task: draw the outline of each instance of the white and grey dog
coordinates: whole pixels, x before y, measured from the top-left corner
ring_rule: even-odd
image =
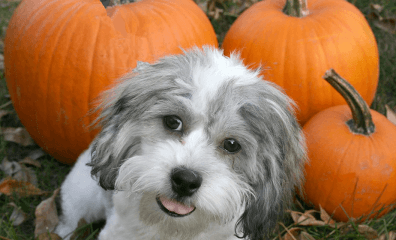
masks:
[[[218,50],[205,46],[203,50],[193,49],[182,55],[168,56],[153,64],[139,63],[133,72],[122,78],[120,83],[106,94],[102,105],[99,123],[102,129],[87,151],[83,153],[61,187],[61,201],[63,215],[56,231],[62,238],[75,229],[81,217],[88,222],[106,218],[106,225],[100,233],[99,239],[118,240],[130,239],[215,240],[244,238],[254,240],[261,239],[273,230],[277,222],[292,199],[293,192],[302,182],[305,157],[304,137],[293,113],[293,102],[273,84],[263,80],[259,75],[259,70],[254,71],[247,69],[237,55],[227,58]]]

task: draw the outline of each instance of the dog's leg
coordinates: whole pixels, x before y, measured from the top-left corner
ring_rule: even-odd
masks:
[[[60,222],[55,231],[57,234],[65,239],[69,239],[72,234],[71,234],[76,228],[79,220],[83,217],[88,223],[102,219],[105,219],[108,212],[112,208],[111,203],[111,198],[112,192],[103,190],[94,179],[93,181],[90,173],[91,167],[85,165],[91,160],[90,149],[81,154],[72,170],[67,177],[61,187],[61,200],[62,214]]]

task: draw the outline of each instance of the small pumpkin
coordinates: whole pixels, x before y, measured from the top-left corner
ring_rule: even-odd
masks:
[[[226,35],[222,46],[226,55],[236,51],[240,53],[244,63],[254,68],[262,66],[264,78],[281,86],[291,98],[295,100],[299,108],[296,115],[302,125],[316,113],[329,107],[343,104],[343,99],[329,86],[321,80],[323,72],[330,68],[334,68],[352,84],[370,105],[373,101],[379,79],[379,60],[377,44],[371,29],[364,16],[356,7],[344,0],[288,0],[284,13],[283,10],[287,0],[264,0],[253,5],[237,18]]]
[[[88,114],[89,109],[95,107],[91,103],[117,78],[134,68],[138,61],[151,62],[167,54],[175,54],[194,46],[210,45],[217,46],[217,39],[214,30],[204,12],[192,0],[145,0],[134,3],[105,8],[99,0],[23,0],[12,16],[6,34],[4,56],[6,81],[12,101],[21,121],[36,142],[46,151],[60,161],[71,164],[88,145],[98,132],[88,130],[95,116]]]
[[[304,186],[305,194],[305,200],[309,203],[313,203],[318,209],[320,204],[328,212],[334,214],[334,219],[347,222],[349,218],[360,218],[365,219],[384,214],[396,206],[396,126],[378,112],[371,110],[356,90],[345,80],[332,70],[326,72],[325,78],[345,99],[349,106],[343,105],[332,107],[317,114],[304,125],[303,129],[305,133],[310,163],[305,166],[306,174],[306,181]]]

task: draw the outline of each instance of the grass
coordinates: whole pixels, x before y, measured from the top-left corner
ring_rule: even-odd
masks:
[[[34,212],[36,207],[41,201],[49,196],[40,196],[24,198],[15,197],[11,198],[0,194],[0,238],[13,239],[18,240],[33,239],[34,227]],[[371,107],[385,115],[385,105],[389,105],[392,109],[396,110],[396,35],[384,31],[377,28],[370,23],[377,40],[380,54],[380,78],[377,93],[374,101]],[[335,229],[328,226],[307,226],[295,225],[290,218],[285,220],[274,233],[273,239],[279,239],[279,234],[283,234],[294,227],[301,228],[316,239],[366,239],[371,238],[365,232],[359,231],[359,227],[351,221],[349,230],[341,229]],[[50,156],[45,156],[39,159],[43,168],[33,168],[37,175],[39,186],[42,190],[51,191],[59,187],[61,183],[70,169],[70,166],[64,165],[58,162]],[[210,17],[212,23],[218,36],[220,44],[224,38],[226,32],[235,20],[237,16],[230,13],[230,9],[236,4],[231,0],[220,0],[215,3],[216,7],[223,10],[223,14],[217,19]],[[38,146],[26,148],[10,142],[5,142],[0,134],[0,161],[6,156],[11,160],[16,160],[21,159]],[[377,231],[379,235],[387,233],[391,231],[396,231],[396,211],[392,211],[384,216],[374,220],[363,222]],[[389,15],[396,16],[396,1],[388,0],[348,0],[359,8],[364,14],[368,13],[370,3],[381,4]],[[10,18],[18,3],[7,0],[0,0],[0,39],[4,39],[6,27]],[[28,216],[27,220],[19,226],[13,226],[9,219],[13,209],[7,204],[14,201]],[[3,127],[13,127],[22,126],[15,112],[2,118],[0,124]],[[8,102],[6,86],[3,69],[0,69],[0,106]],[[307,206],[301,206],[296,210],[303,211],[310,208]],[[0,40],[0,54],[2,54],[4,49]],[[13,110],[12,106],[10,105],[2,109]],[[0,179],[5,177],[4,173],[0,171]]]

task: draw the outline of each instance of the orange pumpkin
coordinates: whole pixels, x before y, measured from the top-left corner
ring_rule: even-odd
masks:
[[[365,219],[384,214],[396,206],[396,126],[379,113],[370,109],[354,88],[332,71],[328,71],[325,79],[343,95],[350,107],[344,105],[332,107],[319,113],[309,120],[303,128],[306,138],[310,163],[306,165],[305,200],[309,203],[313,203],[318,209],[320,204],[328,213],[333,213],[336,220],[346,221],[350,218],[360,218]],[[379,214],[380,209],[384,210]]]
[[[146,0],[105,9],[100,0],[23,0],[12,16],[6,34],[4,56],[7,85],[15,108],[23,124],[37,143],[46,151],[60,161],[71,164],[88,145],[95,136],[98,131],[89,131],[89,127],[95,116],[87,114],[89,109],[93,107],[92,103],[114,80],[135,67],[138,61],[152,62],[165,55],[179,53],[193,46],[218,45],[214,30],[203,11],[192,0]]]
[[[294,13],[285,14],[282,10],[285,5],[285,0],[265,0],[255,4],[238,17],[226,35],[222,46],[226,55],[234,51],[239,51],[245,63],[255,68],[262,65],[264,78],[281,86],[290,97],[294,99],[299,107],[297,117],[302,125],[316,113],[329,107],[345,103],[342,98],[321,79],[323,72],[330,68],[335,68],[355,87],[370,105],[375,95],[379,74],[379,59],[377,46],[375,38],[365,18],[356,7],[344,0],[299,0],[303,3],[308,2],[308,8],[303,4],[297,7],[301,16],[296,18]],[[289,0],[290,4],[297,1]]]

